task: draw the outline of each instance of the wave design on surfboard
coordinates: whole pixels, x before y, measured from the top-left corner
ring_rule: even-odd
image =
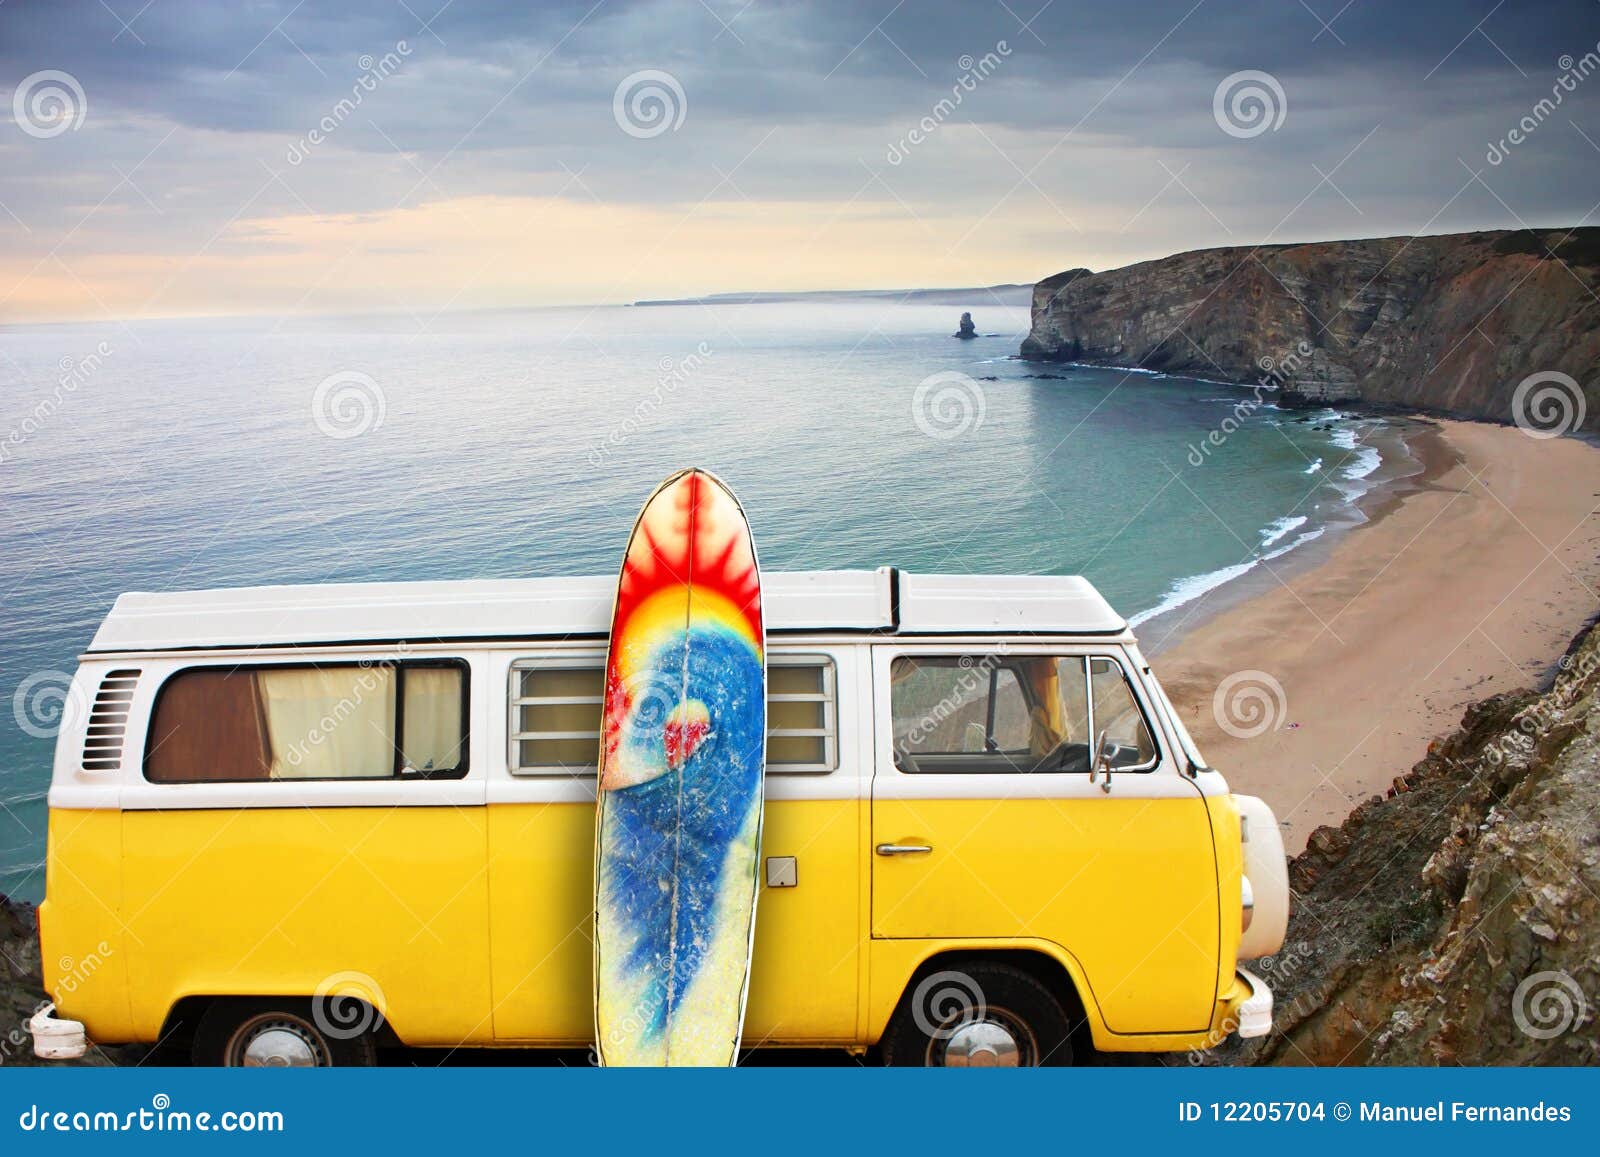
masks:
[[[596,878],[596,1021],[600,1058],[608,1065],[727,1065],[737,1056],[755,904],[765,738],[765,672],[759,574],[744,515],[727,489],[703,471],[686,471],[663,484],[644,507],[623,564],[613,625],[602,727]]]

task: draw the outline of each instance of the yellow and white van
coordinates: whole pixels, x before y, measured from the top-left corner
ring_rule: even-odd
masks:
[[[420,1047],[586,1047],[592,1042],[591,925],[595,762],[611,578],[282,587],[121,596],[82,658],[55,758],[41,932],[46,985],[58,1004],[33,1021],[40,1054],[69,1057],[94,1043],[188,1041],[198,1061],[233,1065],[362,1063],[383,1043]],[[930,576],[883,570],[767,574],[770,703],[764,865],[744,1040],[748,1046],[878,1047],[890,1064],[1066,1064],[1091,1052],[1191,1049],[1271,1028],[1271,991],[1238,963],[1278,950],[1288,906],[1278,824],[1261,801],[1231,795],[1221,773],[1206,767],[1119,615],[1080,577]]]

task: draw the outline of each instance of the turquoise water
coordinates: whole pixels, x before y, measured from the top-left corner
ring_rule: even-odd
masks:
[[[665,474],[692,463],[715,470],[741,495],[767,569],[896,566],[933,571],[1085,573],[1128,615],[1179,602],[1268,555],[1313,539],[1363,486],[1377,453],[1358,441],[1371,424],[1323,413],[1316,424],[1262,409],[1204,455],[1197,449],[1250,392],[1191,380],[1024,363],[1012,358],[1028,325],[1025,312],[971,305],[984,338],[952,340],[958,308],[872,304],[572,309],[357,319],[223,320],[0,328],[0,640],[0,892],[39,897],[50,758],[49,703],[118,592],[252,584],[612,573],[641,501]]]

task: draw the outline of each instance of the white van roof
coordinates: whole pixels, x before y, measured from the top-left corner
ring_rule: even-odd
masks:
[[[408,641],[604,637],[609,630],[616,578],[592,577],[276,586],[120,595],[89,647],[90,653],[262,647]],[[875,571],[766,572],[762,577],[769,633],[860,631],[902,634],[1119,634],[1128,626],[1085,578],[1064,576],[929,575],[880,568]]]

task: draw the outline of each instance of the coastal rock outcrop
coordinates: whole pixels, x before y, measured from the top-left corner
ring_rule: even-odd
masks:
[[[1031,332],[1020,350],[1025,358],[1134,367],[1251,384],[1265,379],[1287,402],[1322,403],[1349,401],[1422,409],[1509,422],[1518,385],[1537,373],[1569,377],[1567,414],[1583,410],[1583,427],[1600,430],[1600,227],[1569,230],[1523,230],[1199,250],[1098,273],[1076,268],[1039,282],[1034,291]]]
[[[1591,628],[1568,653],[1550,690],[1499,695],[1468,708],[1459,730],[1442,740],[1386,793],[1360,806],[1339,828],[1319,828],[1289,871],[1294,898],[1288,935],[1278,956],[1251,965],[1275,988],[1275,1032],[1254,1042],[1232,1041],[1202,1059],[1208,1062],[1304,1065],[1600,1064],[1600,629]]]
[[[957,332],[952,336],[964,340],[970,340],[977,337],[976,327],[970,312],[962,312]]]

